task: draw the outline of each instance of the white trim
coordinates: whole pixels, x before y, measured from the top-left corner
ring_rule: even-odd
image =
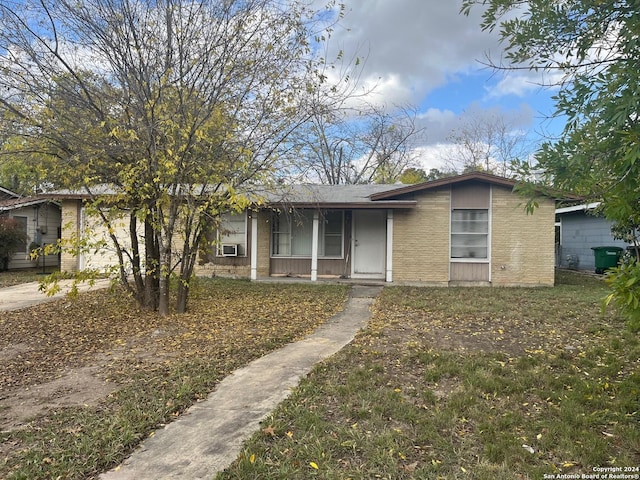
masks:
[[[387,228],[386,237],[386,275],[385,282],[393,282],[393,210],[388,208],[387,213],[387,219],[386,224]]]
[[[451,254],[452,244],[452,221],[453,209],[452,202],[453,190],[452,185],[449,185],[449,196],[448,194],[449,203],[448,214],[449,212],[448,227],[448,262],[447,264],[449,269],[447,282],[451,282],[451,274],[452,270],[451,263],[452,265],[451,259],[452,260]]]
[[[598,207],[602,202],[593,202],[595,203],[583,204],[561,208],[557,208],[555,211],[556,214],[568,213],[573,212],[590,210]]]
[[[490,263],[490,260],[486,258],[476,258],[470,257],[468,258],[450,258],[450,263],[472,263],[477,264],[486,263],[486,264]]]
[[[490,183],[489,193],[490,195],[488,213],[488,220],[487,243],[488,241],[487,250],[487,258],[489,265],[488,280],[490,284],[492,281],[492,234],[493,212],[493,193],[494,185]]]
[[[79,203],[79,211],[78,224],[79,234],[78,236],[80,241],[82,241],[86,238],[85,225],[86,217],[85,206]],[[78,271],[84,271],[86,264],[86,253],[85,249],[81,249],[78,258]]]
[[[317,281],[318,260],[319,230],[319,214],[318,210],[313,211],[312,228],[312,241],[311,264],[311,281]]]
[[[258,213],[254,212],[251,217],[251,241],[250,272],[250,276],[251,280],[257,280],[257,266],[258,244]]]

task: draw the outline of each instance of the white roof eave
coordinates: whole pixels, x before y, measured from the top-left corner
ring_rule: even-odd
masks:
[[[583,204],[566,207],[556,209],[555,212],[557,214],[591,210],[597,208],[602,202],[592,202],[594,203]]]

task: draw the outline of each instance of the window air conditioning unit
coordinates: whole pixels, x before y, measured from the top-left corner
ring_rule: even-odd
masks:
[[[223,244],[221,247],[221,253],[223,257],[236,257],[238,254],[238,245],[236,244]]]

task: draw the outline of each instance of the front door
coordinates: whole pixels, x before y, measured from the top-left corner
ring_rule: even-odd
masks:
[[[354,210],[353,217],[353,277],[384,278],[385,268],[386,236],[386,210]]]

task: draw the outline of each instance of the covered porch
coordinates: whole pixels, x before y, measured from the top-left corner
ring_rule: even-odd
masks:
[[[334,210],[306,209],[288,213],[273,214],[270,224],[269,275],[276,277],[289,277],[308,278],[312,281],[324,278],[376,279],[391,282],[393,269],[393,209],[362,209]],[[250,243],[254,248],[249,256],[251,260],[251,279],[257,280],[260,260],[259,256],[257,232],[259,231],[257,218],[251,218],[255,223],[250,230],[257,235]]]

